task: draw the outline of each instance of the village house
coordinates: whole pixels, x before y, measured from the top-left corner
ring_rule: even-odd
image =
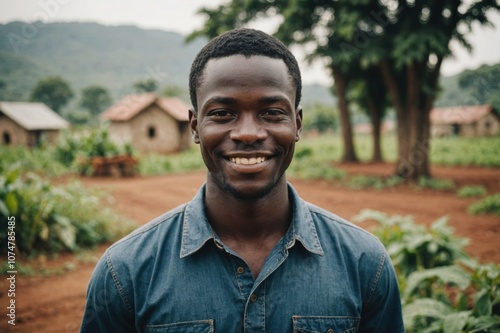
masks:
[[[489,136],[500,135],[500,113],[490,105],[476,105],[474,106],[463,106],[453,107],[433,108],[430,113],[431,129],[431,135],[435,137],[447,136],[454,135],[470,137]]]
[[[190,146],[191,140],[190,132],[188,124],[188,110],[189,106],[179,99],[174,97],[166,98],[161,98],[153,93],[145,93],[143,94],[134,94],[128,95],[104,112],[101,116],[101,120],[108,121],[110,138],[113,142],[119,145],[130,144],[135,149],[144,153],[152,152],[167,153],[184,150]]]
[[[15,102],[0,102],[0,127],[1,143],[5,145],[22,146],[35,147],[43,140],[47,140],[47,142],[54,144],[61,129],[65,129],[69,127],[69,123],[43,103]]]

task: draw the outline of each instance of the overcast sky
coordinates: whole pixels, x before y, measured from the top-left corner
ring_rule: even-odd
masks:
[[[14,20],[29,21],[41,20],[45,22],[78,21],[90,21],[108,25],[134,25],[144,28],[151,28],[178,32],[185,35],[202,25],[204,17],[195,13],[204,5],[216,6],[226,0],[145,0],[139,1],[121,0],[7,0],[0,0],[0,23],[6,23]],[[500,63],[500,15],[493,12],[490,16],[496,27],[492,28],[475,26],[469,37],[474,49],[470,54],[462,48],[452,45],[456,58],[444,61],[442,69],[442,74],[447,76],[456,74],[466,68],[473,69],[482,64],[491,64]],[[319,62],[312,67],[302,64],[304,83],[327,83],[331,82],[328,74]],[[273,33],[273,23],[262,22],[256,27],[269,33]],[[300,61],[303,55],[295,52]]]

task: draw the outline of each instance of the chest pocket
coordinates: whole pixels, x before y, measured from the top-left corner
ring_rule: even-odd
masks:
[[[360,319],[356,317],[328,316],[293,316],[292,319],[294,333],[356,333],[358,330]]]
[[[199,320],[197,321],[192,321],[161,325],[152,325],[144,327],[144,333],[214,333],[214,327],[213,320]]]

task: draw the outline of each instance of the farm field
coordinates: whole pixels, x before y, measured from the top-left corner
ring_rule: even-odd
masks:
[[[454,228],[458,236],[470,238],[471,242],[467,248],[468,253],[485,263],[490,262],[500,263],[500,217],[492,215],[471,215],[467,213],[467,206],[478,198],[459,198],[454,191],[443,191],[424,189],[403,185],[378,190],[374,189],[353,190],[334,181],[289,179],[304,199],[327,209],[349,220],[363,209],[369,208],[390,214],[413,215],[417,223],[429,225],[435,220],[444,215],[449,216],[449,225]],[[37,259],[42,266],[55,269],[65,267],[64,274],[20,276],[17,282],[17,321],[15,327],[5,327],[5,321],[0,322],[0,332],[78,332],[84,305],[87,284],[96,260],[108,245],[103,245],[93,251],[79,254],[63,254],[54,259],[43,257]],[[100,188],[111,192],[115,199],[114,206],[116,211],[142,224],[170,209],[191,199],[205,179],[203,170],[183,174],[117,179],[93,178],[83,180],[84,186]],[[500,192],[500,168],[460,167],[441,167],[431,168],[435,177],[453,179],[458,186],[471,185],[482,185],[491,193]],[[336,164],[338,168],[346,171],[351,175],[360,175],[389,176],[394,168],[391,164],[376,164],[348,165]],[[368,222],[360,226],[369,229],[372,225]],[[5,295],[0,294],[3,306]]]

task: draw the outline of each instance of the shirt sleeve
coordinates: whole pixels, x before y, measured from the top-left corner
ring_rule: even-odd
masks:
[[[370,333],[377,333],[381,332],[388,333],[404,333],[405,331],[402,315],[401,301],[398,283],[394,268],[388,255],[385,250],[378,267],[373,284],[370,288],[369,296],[363,305],[362,315],[359,332]]]
[[[109,254],[107,251],[98,263],[92,275],[88,286],[86,303],[80,333],[119,332],[136,332],[133,312],[118,282],[110,264]]]

